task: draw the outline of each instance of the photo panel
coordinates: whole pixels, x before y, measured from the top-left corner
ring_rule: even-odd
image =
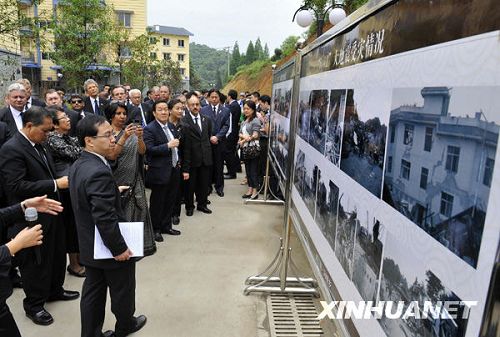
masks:
[[[383,168],[385,153],[388,114],[380,109],[385,103],[378,100],[384,100],[385,96],[375,91],[356,89],[347,91],[341,154],[340,169],[377,197],[381,197],[383,173]]]
[[[389,127],[386,166],[385,170],[383,200],[417,225],[456,255],[475,268],[477,265],[492,182],[500,123],[500,87],[421,87],[419,88],[398,88],[393,90],[393,96]]]
[[[287,119],[278,114],[274,113],[271,117],[271,133],[270,142],[271,152],[277,165],[279,170],[281,171],[282,179],[284,179],[288,176],[287,169],[288,152],[289,130],[289,119]]]
[[[317,181],[319,171],[319,167],[312,162],[310,156],[305,155],[305,175],[303,191],[304,190],[303,200],[313,218],[314,218],[315,214],[316,204],[316,195],[318,182]]]
[[[344,117],[346,106],[347,90],[332,90],[330,93],[330,98],[327,121],[325,152],[325,157],[336,166],[339,167],[340,165],[342,133]]]
[[[333,250],[335,247],[335,241],[337,222],[337,212],[339,196],[339,187],[331,180],[322,175],[320,170],[318,180],[318,185],[316,203],[316,213],[315,220],[317,224]]]
[[[318,151],[323,155],[325,151],[326,135],[326,130],[329,90],[313,90],[310,95],[310,120],[309,125],[310,129],[309,134],[309,138],[308,142]]]
[[[294,183],[295,186],[298,192],[302,199],[304,196],[304,189],[306,176],[305,159],[305,153],[301,150],[299,149],[295,160]]]
[[[301,91],[299,95],[299,99],[298,114],[299,112],[297,132],[300,138],[302,138],[305,142],[309,142],[310,126],[311,114],[310,101],[311,91],[305,90],[307,91]]]
[[[407,304],[402,311],[405,312],[410,301],[419,301],[419,307],[423,308],[424,301],[431,301],[434,305],[439,301],[462,301],[455,293],[446,287],[440,279],[416,256],[412,252],[408,247],[401,243],[395,235],[388,234],[384,249],[384,253],[379,301],[403,301]],[[461,306],[457,312],[457,319],[434,319],[431,314],[427,319],[416,319],[412,317],[405,320],[401,318],[397,319],[390,319],[385,315],[378,321],[388,337],[412,336],[417,337],[464,337],[468,320],[461,318],[466,306]],[[393,312],[397,310],[394,307]]]
[[[349,279],[352,279],[352,273],[353,255],[355,234],[358,221],[359,223],[358,214],[358,206],[354,199],[341,191],[339,199],[336,240],[335,247],[335,254],[337,258]]]

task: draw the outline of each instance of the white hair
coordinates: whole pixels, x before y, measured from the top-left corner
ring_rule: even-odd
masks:
[[[7,91],[9,94],[13,91],[21,91],[25,92],[26,91],[25,86],[19,83],[13,83],[8,87]]]
[[[138,89],[134,89],[136,88],[132,89],[129,92],[129,96],[137,94],[140,94],[142,97],[142,94],[140,90]]]
[[[84,83],[84,90],[87,91],[87,87],[91,84],[95,84],[98,88],[98,83],[93,79],[87,79]]]

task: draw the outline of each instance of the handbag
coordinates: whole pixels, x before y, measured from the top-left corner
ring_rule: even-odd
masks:
[[[260,156],[260,151],[261,151],[259,143],[256,141],[251,141],[241,148],[241,152],[242,154],[243,160],[249,160],[257,158]]]

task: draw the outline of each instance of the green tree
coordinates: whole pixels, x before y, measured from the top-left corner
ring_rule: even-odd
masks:
[[[269,49],[267,44],[266,42],[263,53],[263,58],[265,59],[269,59],[270,55],[269,54]]]
[[[295,47],[298,40],[299,40],[299,36],[289,36],[283,41],[280,47],[283,57],[286,57],[291,54],[295,51]]]
[[[254,45],[252,41],[250,41],[247,47],[246,53],[245,56],[245,64],[250,64],[256,60],[257,58],[255,52],[255,50]]]
[[[131,57],[125,60],[124,61],[121,69],[124,82],[129,83],[132,87],[139,88],[144,88],[147,86],[149,69],[153,66],[154,61],[150,56],[150,52],[154,51],[154,49],[150,43],[148,34],[143,34],[128,43],[128,47],[130,51]]]
[[[220,70],[221,69],[217,69],[216,72],[216,79],[215,86],[218,90],[219,89],[223,88],[223,84],[222,77]]]
[[[261,41],[259,36],[256,41],[255,44],[254,51],[256,59],[257,60],[263,59],[263,55],[264,53]]]
[[[172,60],[154,60],[148,70],[147,82],[147,86],[150,87],[161,84],[168,84],[173,91],[176,91],[180,89],[182,85],[182,77],[180,74],[180,70],[179,63]]]
[[[110,42],[115,41],[114,22],[114,15],[111,8],[102,4],[101,0],[59,0],[57,23],[53,28],[55,43],[55,49],[52,54],[52,58],[56,64],[62,66],[65,80],[70,87],[79,87],[89,75],[89,66],[98,64],[103,65],[108,65],[106,49]],[[94,73],[99,73],[99,71],[94,71]]]
[[[202,88],[202,82],[200,77],[194,67],[190,59],[189,67],[190,71],[190,88],[192,89],[196,89],[201,90]]]
[[[236,41],[234,45],[231,57],[230,66],[230,70],[231,74],[235,74],[241,62],[241,56],[240,54],[238,42]]]

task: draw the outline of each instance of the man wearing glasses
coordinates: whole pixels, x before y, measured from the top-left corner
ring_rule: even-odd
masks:
[[[84,102],[83,97],[78,94],[73,94],[70,99],[69,102],[72,110],[78,113],[79,115],[79,120],[85,118],[85,117],[88,113],[84,113]]]

